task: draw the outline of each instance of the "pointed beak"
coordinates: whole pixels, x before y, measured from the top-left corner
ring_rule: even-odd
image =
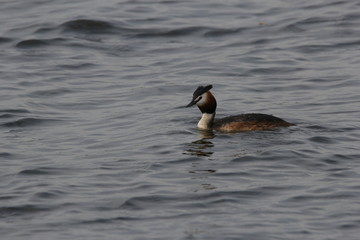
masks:
[[[187,106],[186,104],[186,107],[190,107],[196,104],[196,102],[194,98]]]

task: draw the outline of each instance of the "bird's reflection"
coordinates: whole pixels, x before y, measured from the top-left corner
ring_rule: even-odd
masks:
[[[213,164],[208,165],[209,161],[198,161],[198,157],[196,161],[192,162],[191,166],[191,170],[188,171],[191,175],[193,179],[195,179],[200,182],[193,187],[192,191],[196,192],[205,190],[208,191],[215,190],[217,187],[213,185],[208,177],[216,173],[218,169],[213,169]],[[198,140],[192,141],[191,143],[187,143],[185,147],[186,147],[183,153],[184,154],[200,157],[205,157],[210,159],[214,152],[210,150],[214,147],[214,143],[210,140],[216,137],[214,132],[210,130],[198,130]]]
[[[215,134],[214,131],[210,130],[199,130],[198,134],[200,139],[211,139],[215,138]]]
[[[211,131],[199,131],[199,135],[200,139],[197,140],[187,144],[186,147],[184,154],[200,156],[208,157],[212,155],[214,153],[213,152],[208,150],[213,147],[214,147],[214,145],[209,139],[215,138],[215,134]]]

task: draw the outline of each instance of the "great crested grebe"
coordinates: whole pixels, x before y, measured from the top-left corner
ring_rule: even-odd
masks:
[[[295,124],[290,123],[283,120],[277,117],[271,115],[256,113],[243,114],[239,115],[226,117],[221,119],[215,120],[215,113],[217,105],[216,99],[209,90],[212,88],[212,85],[204,86],[199,86],[193,94],[193,100],[185,107],[190,107],[196,104],[202,113],[202,116],[200,120],[197,125],[198,128],[204,130],[208,130],[212,129],[225,132],[253,131],[258,130],[272,130],[276,128],[294,126]]]

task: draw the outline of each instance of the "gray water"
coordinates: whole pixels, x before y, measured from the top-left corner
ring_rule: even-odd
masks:
[[[140,239],[285,239],[360,239],[360,109],[360,4],[358,0],[270,1],[251,0],[241,1],[99,1],[2,0],[0,10],[0,135],[0,229],[1,239],[70,239]],[[201,113],[197,108],[180,108],[190,101],[194,90],[201,84],[214,84],[213,92],[218,102],[217,117],[250,112],[272,114],[294,123],[294,127],[272,131],[247,132],[234,134],[198,131],[196,125]]]

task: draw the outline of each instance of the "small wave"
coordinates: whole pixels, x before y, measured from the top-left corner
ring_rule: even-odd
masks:
[[[96,20],[82,19],[77,19],[79,20],[74,20],[66,22],[60,25],[61,28],[66,32],[71,32],[90,33],[97,34],[106,33],[110,33],[117,29],[116,28],[113,24],[105,21]]]
[[[117,33],[119,32],[137,38],[145,38],[168,37],[183,37],[195,35],[199,35],[205,37],[219,37],[228,35],[233,34],[237,34],[247,29],[248,28],[235,28],[227,29],[210,27],[202,26],[189,26],[174,28],[132,28],[120,27],[106,21],[83,19],[79,19],[66,22],[60,25],[63,32],[73,32],[91,34],[100,34]],[[47,32],[51,30],[46,29]]]
[[[23,118],[21,119],[1,124],[0,126],[5,127],[11,128],[22,127],[29,127],[38,125],[42,125],[56,120],[49,119],[31,118]]]
[[[91,63],[80,63],[78,64],[66,64],[58,65],[59,68],[68,69],[72,70],[75,69],[77,70],[82,69],[87,69],[96,67],[98,65]],[[66,89],[62,89],[67,92],[71,92],[71,90]]]
[[[304,32],[306,31],[302,28],[298,26],[296,25],[298,24],[290,24],[288,25],[287,25],[280,29],[280,31],[284,32],[288,32],[299,33]]]
[[[136,34],[136,37],[184,37],[194,35],[200,35],[206,37],[219,37],[232,34],[236,34],[245,30],[244,28],[228,29],[222,29],[209,27],[199,26],[191,26],[187,27],[183,27],[172,29],[151,29],[137,30],[142,32]]]
[[[13,156],[11,153],[5,152],[0,152],[0,158],[9,158]]]
[[[311,17],[297,22],[296,25],[302,25],[300,26],[310,25],[326,23],[336,22],[338,20],[337,18],[325,17]]]
[[[351,13],[344,15],[342,18],[342,23],[348,23],[348,24],[353,22],[353,23],[357,24],[360,19],[360,13]]]
[[[310,202],[317,202],[320,204],[325,200],[330,200],[328,199],[337,200],[342,200],[355,199],[359,198],[357,193],[348,191],[349,192],[333,192],[329,194],[307,194],[292,196],[282,202],[287,205],[290,204],[297,204],[302,205],[307,204]]]
[[[45,207],[40,207],[35,205],[31,205],[27,204],[29,205],[12,206],[6,207],[0,207],[0,215],[1,217],[12,216],[20,216],[28,214],[34,214],[39,212],[48,211],[49,209]]]
[[[215,29],[207,31],[204,35],[206,37],[220,37],[228,35],[237,34],[238,34],[248,29],[249,28],[236,28],[234,29]]]
[[[12,39],[4,37],[0,37],[0,44],[5,43],[11,42],[12,40]]]
[[[29,113],[29,111],[25,109],[0,109],[0,113],[4,112],[5,113]]]
[[[335,2],[328,1],[330,2],[325,2],[324,4],[324,2],[320,4],[316,3],[312,3],[310,2],[309,1],[310,5],[306,5],[301,9],[308,10],[319,9],[329,7],[342,5],[346,4],[346,1],[333,1]]]
[[[266,74],[264,75],[275,74],[286,74],[290,73],[297,72],[304,69],[297,67],[271,67],[269,68],[261,67],[259,68],[254,68],[245,72],[245,74],[249,75]]]
[[[309,44],[292,47],[293,50],[296,51],[304,53],[324,52],[327,51],[336,51],[340,49],[338,48],[344,48],[348,49],[349,47],[353,47],[355,48],[359,46],[360,42],[360,41],[356,40],[355,41],[343,42],[336,43],[330,44],[315,44],[309,45]]]
[[[21,41],[15,45],[17,46],[16,47],[20,48],[24,48],[41,47],[46,46],[48,45],[47,41],[43,40],[35,39],[28,39],[30,40],[25,40]]]
[[[27,170],[23,170],[18,173],[20,175],[45,175],[50,174],[49,171],[47,171],[43,169],[25,169]]]
[[[53,191],[49,191],[39,192],[34,195],[38,198],[45,199],[55,199],[61,197],[64,193],[63,191],[51,190]]]
[[[15,117],[20,114],[27,113],[29,113],[29,111],[24,109],[3,109],[1,110],[0,108],[0,119],[6,119]]]
[[[32,48],[43,47],[47,46],[52,45],[59,42],[64,41],[64,39],[60,38],[56,38],[52,39],[33,39],[23,40],[17,43],[16,46],[18,48]]]
[[[39,168],[35,168],[22,170],[17,174],[21,175],[51,175],[63,173],[64,169],[60,168],[41,167],[40,167]]]
[[[136,37],[173,37],[186,36],[196,34],[201,32],[205,32],[207,29],[208,28],[200,27],[181,27],[183,28],[171,29],[145,29],[141,32],[136,35]]]
[[[7,113],[6,114],[2,114],[1,113],[0,118],[10,118],[15,116],[12,114]]]
[[[311,137],[309,140],[313,142],[328,144],[330,144],[334,143],[334,140],[330,138],[321,136],[314,136],[316,137]]]
[[[262,161],[263,161],[263,159],[259,157],[247,155],[239,157],[233,159],[231,162],[239,162],[243,163],[247,162]]]
[[[268,196],[274,195],[274,190],[284,190],[288,188],[284,187],[259,187],[245,190],[231,191],[219,191],[209,192],[204,194],[198,195],[187,194],[182,196],[154,195],[142,196],[133,197],[126,200],[120,207],[121,209],[128,210],[143,210],[147,208],[157,207],[159,206],[174,207],[179,205],[183,206],[194,207],[196,204],[199,207],[204,206],[208,207],[212,205],[222,204],[226,202],[241,202]],[[207,188],[208,190],[214,188]]]
[[[62,89],[55,89],[47,90],[35,91],[30,93],[31,97],[35,97],[39,98],[46,97],[52,97],[69,93],[71,93],[71,90],[64,88],[60,88]]]

